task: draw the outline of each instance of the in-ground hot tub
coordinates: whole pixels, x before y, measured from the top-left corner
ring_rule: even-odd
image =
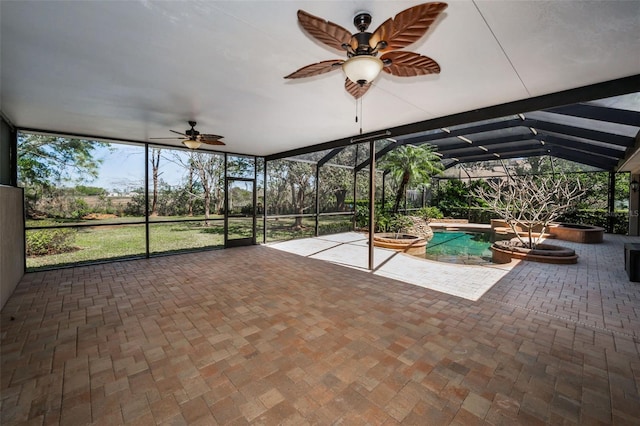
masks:
[[[374,235],[374,246],[392,249],[412,255],[424,256],[426,250],[427,240],[424,238],[413,235],[398,233],[378,233]]]
[[[550,234],[554,235],[556,239],[580,243],[602,243],[604,236],[604,229],[600,227],[586,225],[566,223],[550,224],[549,230]]]
[[[580,243],[602,243],[604,236],[604,229],[596,226],[567,223],[551,223],[543,237]],[[506,221],[499,219],[491,219],[491,226],[494,232],[496,240],[504,240],[516,237]],[[537,238],[542,230],[541,226],[538,225],[533,228],[533,236]],[[529,235],[522,227],[516,226],[518,233],[521,237],[525,237]]]

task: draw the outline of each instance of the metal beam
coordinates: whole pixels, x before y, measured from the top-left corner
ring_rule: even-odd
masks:
[[[585,156],[577,155],[576,151],[572,151],[555,146],[551,148],[551,155],[571,161],[587,165],[605,170],[613,170],[617,164],[616,160],[605,159],[601,157],[600,158],[593,156]]]
[[[321,159],[317,162],[317,166],[320,167],[324,165],[326,163],[333,158],[343,150],[347,147],[340,147],[342,148],[338,148],[334,149],[327,154]]]
[[[535,137],[529,130],[527,134],[517,135],[513,135],[492,139],[487,139],[477,144],[469,144],[465,142],[449,146],[445,149],[438,145],[437,141],[440,140],[458,136],[465,136],[474,133],[476,134],[481,132],[499,130],[505,128],[520,126],[528,127],[527,124],[533,124],[534,120],[527,120],[515,119],[496,123],[489,123],[456,130],[449,133],[444,132],[437,134],[399,140],[395,144],[391,144],[385,147],[376,153],[376,160],[378,160],[392,150],[400,146],[409,144],[418,145],[429,143],[437,147],[437,152],[444,153],[451,149],[461,148],[475,146],[497,144],[523,140],[535,139]],[[368,165],[368,160],[359,164],[356,168],[357,172]],[[473,129],[472,133],[464,133],[463,130]]]
[[[594,143],[593,144],[586,142],[580,142],[573,140],[550,135],[544,135],[543,140],[549,145],[579,150],[589,153],[611,157],[618,159],[618,160],[624,156],[625,150],[618,150],[601,146]]]
[[[461,157],[462,158],[454,157],[460,160],[456,163],[464,163],[482,161],[515,158],[523,157],[523,158],[549,154],[548,153],[548,148],[541,146],[539,148],[516,151],[509,152],[504,154],[500,154],[500,157],[493,156],[493,153],[486,153],[478,155],[473,156]]]
[[[531,140],[527,141],[517,142],[517,145],[510,144],[508,147],[494,146],[490,149],[484,150],[479,149],[477,146],[470,146],[465,149],[458,149],[451,151],[443,152],[442,159],[451,158],[457,158],[461,160],[467,157],[473,157],[479,155],[489,154],[493,155],[494,153],[501,155],[531,149],[544,148],[540,142],[536,140]]]
[[[633,143],[633,138],[596,130],[588,129],[580,127],[554,123],[540,119],[532,126],[536,129],[547,131],[559,134],[563,134],[586,139],[594,140],[616,145],[627,147]],[[529,116],[534,119],[535,113],[530,113]]]
[[[379,150],[375,155],[375,160],[377,161],[378,160],[387,153],[395,148],[400,145],[396,142],[392,142],[392,143]],[[356,166],[355,170],[357,172],[361,170],[369,165],[369,159],[367,158],[366,160]]]
[[[369,217],[368,260],[368,269],[372,271],[374,270],[374,244],[375,222],[375,155],[370,154],[369,163],[370,168],[369,170],[370,174],[369,185]],[[369,149],[370,153],[375,152],[375,141],[371,140],[369,144]]]
[[[618,158],[597,154],[590,152],[582,150],[572,148],[564,147],[560,145],[549,145],[549,149],[554,150],[558,149],[563,151],[572,155],[577,159],[573,161],[585,164],[584,160],[588,159],[590,160],[592,159],[596,161],[613,162],[617,163],[619,160]]]
[[[511,146],[519,142],[528,141],[536,141],[540,144],[540,138],[536,135],[529,133],[528,134],[518,135],[513,135],[487,140],[482,143],[476,143],[470,144],[468,143],[452,145],[451,147],[439,148],[437,152],[444,155],[456,152],[463,152],[470,149],[483,149],[479,147],[483,147],[489,149],[499,149],[500,146],[510,145]]]
[[[547,112],[583,118],[637,127],[640,127],[640,112],[600,106],[584,104],[579,104],[558,107],[545,110]]]
[[[471,124],[467,126],[451,130],[447,132],[443,130],[442,133],[421,135],[414,136],[410,135],[404,138],[400,137],[396,138],[399,144],[421,144],[429,142],[430,143],[440,140],[458,136],[465,136],[507,128],[523,126],[524,127],[531,127],[535,122],[535,120],[523,120],[519,118],[515,119],[481,124]]]

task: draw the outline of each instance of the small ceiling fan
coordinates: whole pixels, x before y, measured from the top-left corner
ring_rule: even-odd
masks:
[[[191,128],[184,131],[184,133],[173,130],[169,130],[174,133],[182,136],[183,137],[160,138],[149,138],[158,140],[162,139],[181,140],[184,145],[191,149],[195,149],[199,148],[201,144],[216,145],[222,146],[226,144],[220,140],[223,136],[211,134],[202,134],[196,130],[195,131],[196,121],[187,121]]]
[[[302,10],[297,13],[299,23],[308,34],[324,44],[347,54],[347,60],[338,59],[328,60],[306,66],[284,77],[286,79],[304,78],[322,74],[341,68],[346,73],[345,88],[354,98],[358,99],[368,90],[372,82],[381,71],[397,76],[406,77],[440,73],[440,67],[435,60],[417,53],[406,51],[396,51],[415,42],[425,34],[431,25],[446,8],[448,4],[441,2],[431,2],[409,8],[386,20],[372,33],[366,31],[371,23],[371,15],[363,11],[354,16],[354,24],[359,31],[352,34],[341,26],[312,15]],[[378,58],[379,53],[383,54]]]

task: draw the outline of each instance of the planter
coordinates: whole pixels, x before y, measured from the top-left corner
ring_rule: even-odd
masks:
[[[525,247],[518,241],[497,241],[490,248],[492,252],[492,261],[495,263],[508,263],[513,259],[525,260],[553,264],[576,264],[578,257],[573,250],[565,247],[548,244],[538,244],[535,249],[530,249]]]
[[[501,219],[491,219],[491,228],[493,229],[496,240],[510,240],[517,236],[506,221]],[[541,225],[535,225],[532,230],[532,237],[537,238],[541,237],[547,239],[556,237],[549,232],[541,234],[542,229],[543,229]],[[518,225],[515,226],[518,236],[525,238],[529,238],[528,230]]]
[[[496,240],[510,240],[516,237],[516,235],[510,227],[495,227],[493,229]],[[556,236],[550,233],[546,233],[532,232],[531,236],[536,239],[541,237],[547,239],[552,239],[556,237]],[[526,239],[530,236],[527,231],[521,231],[517,233],[521,237]]]
[[[580,243],[602,243],[604,236],[604,229],[600,227],[585,225],[566,223],[559,223],[550,225],[549,232],[556,238],[562,240]]]
[[[395,233],[382,233],[374,235],[374,246],[391,249],[413,255],[423,256],[426,251],[427,240],[424,238],[409,234]]]

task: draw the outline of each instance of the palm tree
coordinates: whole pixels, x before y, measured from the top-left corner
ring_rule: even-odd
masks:
[[[399,209],[400,204],[404,198],[407,187],[412,183],[427,183],[432,176],[443,171],[443,167],[438,156],[434,152],[435,147],[427,144],[421,146],[409,145],[403,145],[389,152],[381,162],[381,167],[389,170],[391,175],[400,182],[396,196],[393,213],[397,213]]]

